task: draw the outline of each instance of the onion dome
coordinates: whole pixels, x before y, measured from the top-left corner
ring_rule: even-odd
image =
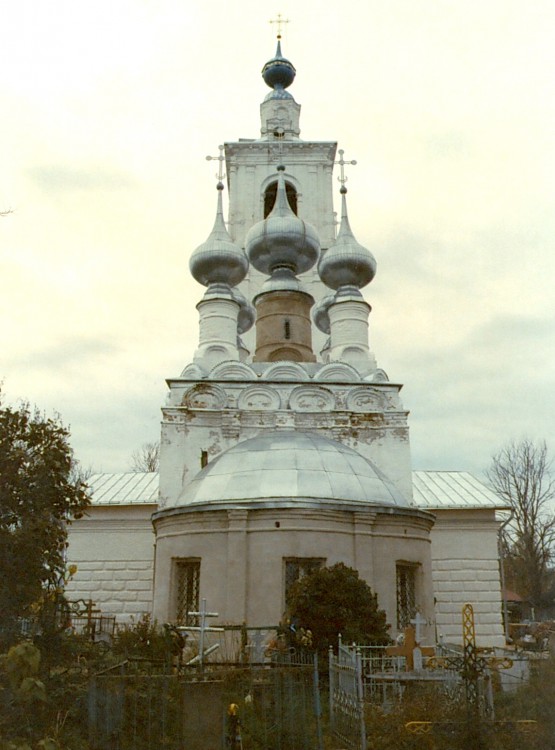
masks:
[[[350,287],[358,290],[370,283],[376,274],[376,262],[372,253],[357,242],[350,227],[347,213],[346,198],[347,189],[342,185],[341,190],[342,197],[342,215],[340,229],[336,241],[321,258],[318,267],[318,271],[321,279],[328,287],[337,290],[343,287]]]
[[[285,167],[281,165],[278,168],[278,187],[274,207],[266,219],[254,225],[247,234],[245,248],[248,259],[257,270],[266,274],[272,274],[279,269],[287,268],[294,274],[300,274],[310,269],[318,259],[320,245],[318,236],[314,227],[296,216],[290,207],[286,194],[284,174]]]
[[[237,288],[233,288],[231,293],[233,298],[239,306],[238,320],[237,323],[238,334],[241,335],[251,329],[256,319],[256,312],[254,307]]]
[[[330,294],[325,296],[317,302],[312,311],[312,316],[314,323],[319,330],[326,334],[330,335],[330,327],[329,308],[333,305],[336,300],[335,294]]]
[[[222,198],[223,184],[219,181],[217,187],[218,192],[217,211],[215,222],[211,233],[206,241],[195,249],[190,258],[189,265],[191,273],[200,284],[207,286],[214,284],[224,284],[230,286],[235,286],[245,278],[248,268],[248,260],[243,250],[233,242],[226,228],[223,217]]]
[[[292,98],[290,94],[284,90],[292,84],[296,74],[296,70],[290,61],[283,57],[281,50],[281,43],[278,36],[277,48],[275,56],[265,64],[262,70],[262,76],[265,82],[273,91],[266,98]]]

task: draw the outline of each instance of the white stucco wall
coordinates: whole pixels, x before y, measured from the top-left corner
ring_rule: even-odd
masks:
[[[280,508],[238,509],[161,514],[156,521],[157,535],[154,615],[160,622],[173,620],[175,613],[173,576],[176,560],[189,558],[200,561],[200,596],[206,598],[210,609],[219,613],[221,622],[255,625],[277,624],[282,618],[285,606],[285,559],[320,558],[328,565],[341,562],[358,570],[360,575],[378,596],[378,603],[386,612],[392,636],[396,636],[396,565],[398,561],[408,562],[418,567],[417,605],[430,626],[425,635],[427,642],[433,640],[433,599],[431,581],[429,530],[433,521],[430,515],[415,511],[395,509],[341,510],[339,504],[336,509]]]
[[[478,646],[503,646],[505,642],[502,619],[502,597],[500,583],[497,541],[498,522],[494,510],[447,510],[435,510],[436,522],[431,533],[432,545],[432,564],[437,630],[438,639],[443,635],[444,641],[460,644],[462,640],[462,607],[467,601],[473,605],[475,620],[476,637]]]
[[[306,510],[295,522],[290,511],[277,531],[273,514],[265,532],[264,512],[242,529],[246,520],[234,519],[235,535],[228,536],[229,520],[224,512],[219,534],[211,524],[200,523],[188,544],[178,537],[165,539],[167,560],[193,555],[203,558],[201,593],[216,604],[213,593],[225,612],[228,602],[237,604],[236,592],[231,589],[240,584],[238,566],[242,560],[241,550],[267,562],[272,549],[272,562],[264,575],[263,566],[251,565],[247,584],[250,590],[268,590],[268,570],[278,575],[271,587],[282,587],[281,570],[283,557],[323,556],[329,564],[341,560],[357,568],[379,593],[380,606],[386,608],[391,622],[395,609],[395,586],[381,586],[379,580],[393,580],[393,567],[397,558],[418,560],[421,553],[404,539],[404,552],[392,550],[390,531],[383,535],[367,528],[366,514],[356,514],[350,523],[317,523]],[[120,622],[136,619],[153,608],[154,542],[151,515],[156,509],[154,504],[94,506],[87,516],[69,527],[68,564],[77,563],[78,571],[67,592],[70,599],[92,599],[104,615],[114,614]],[[462,605],[469,601],[474,607],[478,646],[502,646],[504,642],[497,548],[498,522],[492,509],[452,510],[435,510],[436,521],[431,533],[431,562],[437,636],[455,644],[462,641]],[[171,573],[162,562],[159,570],[157,615],[164,619],[172,619],[167,607],[170,601]],[[230,564],[236,568],[228,592],[220,574]],[[210,551],[216,562],[221,552],[223,568],[218,571],[206,565],[206,555]],[[270,612],[263,609],[260,614],[272,619],[280,614],[277,609]],[[280,588],[272,592],[272,600],[282,601]],[[245,613],[249,619],[254,616],[253,610]],[[434,641],[434,634],[430,631],[428,641]]]
[[[116,615],[119,622],[138,620],[143,613],[150,613],[152,609],[152,591],[154,548],[154,536],[151,521],[154,505],[133,505],[93,506],[86,517],[73,523],[69,528],[68,564],[76,564],[78,569],[74,578],[68,585],[66,593],[69,600],[79,599],[92,600],[103,615]]]

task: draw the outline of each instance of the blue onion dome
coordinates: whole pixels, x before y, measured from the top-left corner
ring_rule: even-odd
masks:
[[[329,294],[320,299],[314,306],[312,309],[312,316],[314,323],[319,330],[326,334],[330,334],[330,328],[329,309],[334,303],[336,299],[335,294]]]
[[[238,289],[234,288],[232,291],[232,296],[239,306],[238,321],[237,326],[239,336],[251,329],[256,319],[256,312],[254,307]]]
[[[322,255],[318,267],[319,276],[325,284],[332,289],[338,290],[342,287],[351,287],[358,290],[370,283],[376,274],[376,260],[370,251],[359,244],[355,238],[350,226],[347,213],[346,198],[347,190],[343,185],[341,189],[342,199],[342,215],[340,229],[335,243]]]
[[[233,242],[226,228],[223,217],[222,198],[223,185],[220,181],[217,186],[218,196],[216,219],[211,233],[206,241],[195,249],[190,258],[189,263],[191,274],[201,285],[208,286],[216,283],[235,286],[245,278],[248,268],[248,260],[243,250]]]
[[[292,98],[290,94],[284,90],[293,83],[296,74],[296,70],[290,61],[283,57],[281,50],[281,43],[278,36],[277,48],[275,56],[265,64],[262,70],[262,76],[265,82],[274,91],[266,98]]]
[[[320,244],[316,228],[297,217],[290,207],[286,194],[284,173],[285,167],[281,165],[278,168],[278,183],[276,199],[273,209],[266,219],[255,224],[248,232],[245,243],[245,249],[249,260],[256,269],[265,274],[273,274],[278,268],[286,268],[296,275],[309,270],[316,262],[319,255]]]

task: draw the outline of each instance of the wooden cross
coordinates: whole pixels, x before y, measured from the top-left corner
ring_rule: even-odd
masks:
[[[343,187],[348,178],[345,176],[344,167],[346,165],[357,165],[357,160],[345,161],[343,157],[344,155],[344,150],[339,148],[338,152],[340,157],[338,161],[333,163],[340,165],[341,176],[337,178],[341,183]]]
[[[270,20],[270,24],[277,24],[277,36],[278,40],[281,39],[282,24],[286,24],[290,22],[289,19],[284,19],[280,13],[278,13],[276,19]]]
[[[224,150],[224,145],[218,145],[220,152],[219,156],[211,156],[209,155],[205,157],[207,161],[215,160],[219,161],[218,173],[216,175],[219,183],[222,183],[226,175],[223,171],[223,166],[225,161]]]
[[[415,668],[415,660],[420,669],[422,664],[422,656],[433,656],[435,651],[434,647],[424,647],[420,645],[415,635],[415,629],[411,624],[404,629],[404,641],[402,645],[386,647],[386,654],[389,656],[404,656],[406,660],[406,671],[411,673]]]

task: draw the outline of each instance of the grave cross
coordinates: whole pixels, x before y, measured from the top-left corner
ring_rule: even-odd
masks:
[[[426,647],[420,646],[415,634],[414,626],[410,625],[404,629],[404,641],[402,645],[386,647],[386,654],[389,656],[404,656],[406,660],[406,671],[411,673],[415,668],[415,664],[420,670],[422,667],[422,656],[433,656],[436,650],[432,647]]]
[[[206,599],[203,597],[200,611],[196,612],[187,612],[188,616],[200,618],[200,626],[181,626],[177,629],[199,632],[199,657],[198,659],[201,670],[203,665],[203,658],[205,654],[204,649],[204,634],[207,632],[223,632],[225,628],[215,627],[208,627],[206,624],[206,618],[211,617],[218,617],[220,613],[208,612],[206,609]],[[210,650],[214,650],[212,646],[206,653]]]
[[[507,669],[513,665],[512,660],[506,657],[502,658],[483,656],[479,656],[476,644],[473,606],[469,603],[463,606],[462,614],[463,626],[463,655],[454,657],[434,657],[427,662],[430,668],[440,668],[455,669],[460,671],[464,680],[467,705],[469,709],[479,710],[478,692],[479,678],[488,668]]]
[[[467,722],[446,722],[412,721],[405,724],[405,729],[413,734],[424,736],[439,734],[453,735],[468,730],[469,726],[474,731],[476,740],[480,740],[484,732],[507,733],[513,736],[515,731],[522,734],[527,734],[536,730],[537,726],[536,721],[528,720],[504,721],[491,721],[483,724],[480,720],[478,694],[478,682],[480,675],[489,668],[511,668],[513,661],[507,657],[503,658],[480,656],[476,646],[473,607],[468,603],[463,606],[463,655],[455,657],[432,657],[426,665],[430,668],[447,668],[460,670],[464,683],[468,715]]]
[[[415,633],[416,643],[420,644],[422,632],[421,631],[421,626],[427,624],[426,618],[423,618],[420,612],[417,612],[416,616],[410,620],[410,624],[415,625]]]

